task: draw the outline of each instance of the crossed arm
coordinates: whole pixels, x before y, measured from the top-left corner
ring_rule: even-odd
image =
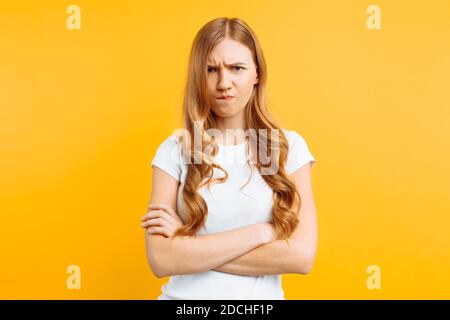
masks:
[[[192,274],[210,270],[243,275],[259,275],[293,273],[306,274],[310,272],[315,256],[317,245],[317,220],[311,184],[310,166],[309,162],[292,174],[302,200],[302,204],[299,214],[300,223],[287,242],[283,240],[272,240],[267,231],[267,226],[263,223],[210,235],[194,237],[186,237],[166,238],[161,235],[150,235],[146,233],[147,258],[154,274],[159,277],[181,274]],[[156,167],[153,174],[152,203],[165,203],[172,208],[176,208],[176,195],[177,185],[171,186],[176,181]],[[172,194],[167,190],[173,190]],[[156,183],[159,187],[155,188]]]
[[[258,247],[241,256],[214,269],[215,270],[230,273],[245,275],[259,275],[293,273],[306,274],[310,272],[314,262],[317,245],[317,218],[313,194],[311,184],[311,171],[310,164],[307,163],[292,174],[302,200],[302,205],[299,214],[300,223],[297,228],[287,242],[282,240],[277,240]]]

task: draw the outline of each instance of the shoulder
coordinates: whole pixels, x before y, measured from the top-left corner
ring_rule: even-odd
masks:
[[[289,144],[289,149],[286,166],[286,169],[289,174],[293,172],[300,167],[309,162],[313,164],[316,162],[315,158],[311,152],[305,139],[300,133],[295,130],[282,129],[284,133]]]
[[[160,142],[152,160],[151,164],[158,167],[162,169],[178,180],[180,179],[180,175],[182,171],[182,165],[181,152],[178,139],[176,135],[172,133],[172,134],[166,137]]]
[[[282,129],[285,135],[287,140],[288,140],[289,146],[291,146],[298,142],[302,143],[306,143],[306,142],[303,136],[296,131],[297,130]]]
[[[178,154],[179,150],[180,142],[179,144],[179,139],[175,133],[173,133],[168,136],[164,137],[159,143],[158,150],[163,152],[172,154],[173,153]]]

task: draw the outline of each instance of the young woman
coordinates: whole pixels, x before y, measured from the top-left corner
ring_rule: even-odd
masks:
[[[266,103],[266,90],[267,72],[262,50],[255,34],[245,22],[239,19],[218,18],[207,23],[198,33],[191,48],[183,108],[184,128],[177,130],[161,143],[152,161],[152,192],[149,210],[141,219],[145,232],[147,256],[150,267],[157,277],[171,276],[157,299],[285,299],[280,275],[286,273],[308,274],[315,258],[317,243],[317,224],[310,172],[315,161],[303,137],[294,130],[281,129],[270,115]]]

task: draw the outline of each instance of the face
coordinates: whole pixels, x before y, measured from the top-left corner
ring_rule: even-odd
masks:
[[[244,109],[251,96],[254,86],[258,81],[257,70],[250,49],[239,42],[229,39],[225,39],[214,47],[208,58],[207,67],[207,85],[208,97],[212,110],[216,116],[223,117],[232,117],[241,113]],[[223,99],[224,94],[232,97],[231,98]]]

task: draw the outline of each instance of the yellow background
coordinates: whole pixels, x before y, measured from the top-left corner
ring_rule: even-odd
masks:
[[[313,184],[319,221],[319,246],[313,271],[308,275],[283,275],[283,285],[287,299],[337,299],[450,298],[450,206],[449,202],[450,120],[450,1],[413,1],[230,1],[222,2],[200,1],[2,1],[0,10],[0,299],[155,299],[168,278],[160,279],[153,276],[146,261],[143,230],[138,219],[145,213],[151,190],[151,160],[159,144],[176,128],[181,126],[181,103],[189,50],[195,34],[207,21],[220,16],[239,17],[247,21],[259,37],[268,63],[270,108],[283,127],[296,130],[303,135],[317,161],[313,171]],[[81,269],[81,290],[66,289],[66,267],[77,264]],[[81,31],[66,28],[67,6],[77,4],[81,10]],[[368,30],[366,8],[372,4],[381,7],[381,30]],[[381,269],[381,290],[369,290],[366,285],[368,265],[378,265]]]

